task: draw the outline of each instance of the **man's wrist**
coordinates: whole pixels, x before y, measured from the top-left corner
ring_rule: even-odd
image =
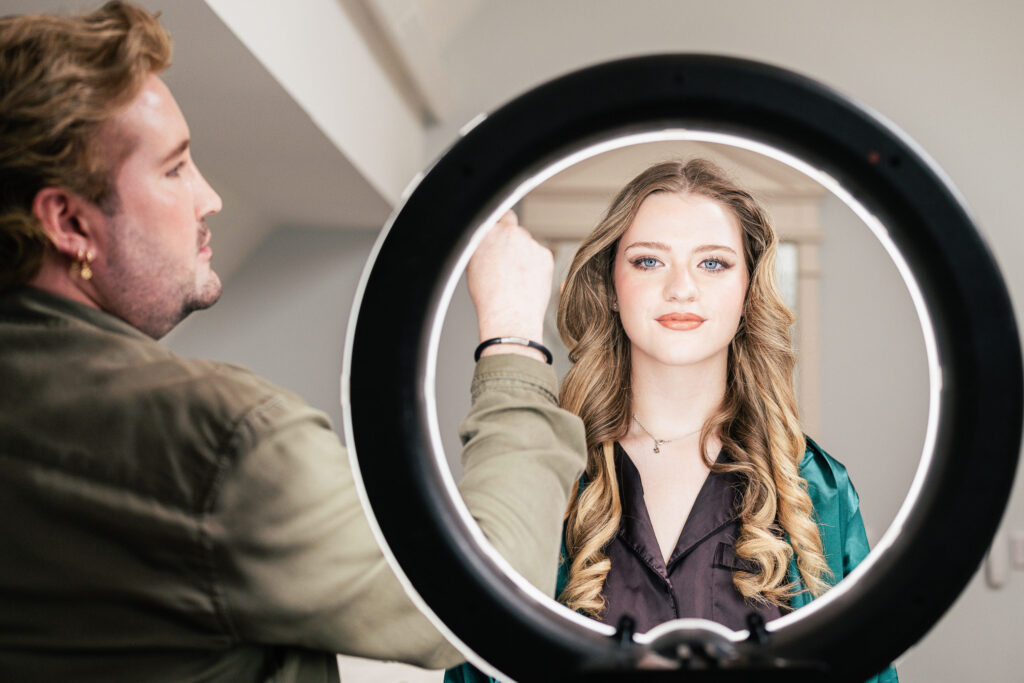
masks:
[[[549,352],[545,353],[546,349],[537,348],[523,343],[513,343],[493,343],[478,350],[478,358],[495,355],[504,354],[515,354],[537,359],[543,362],[550,364]],[[539,345],[541,342],[535,342]]]

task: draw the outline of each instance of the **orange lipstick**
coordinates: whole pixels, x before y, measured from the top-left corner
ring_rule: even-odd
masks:
[[[655,319],[660,324],[668,329],[676,331],[688,331],[693,330],[700,326],[706,320],[702,317],[692,313],[670,313],[661,316]]]

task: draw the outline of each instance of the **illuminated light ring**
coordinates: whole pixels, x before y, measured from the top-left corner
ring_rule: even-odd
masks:
[[[632,670],[654,636],[671,638],[672,624],[622,644],[607,628],[542,599],[486,544],[455,491],[437,433],[433,383],[440,326],[460,273],[486,224],[573,155],[668,130],[697,131],[696,139],[720,136],[798,159],[814,177],[825,180],[872,227],[897,264],[919,311],[929,356],[931,410],[924,454],[910,493],[884,538],[854,576],[809,606],[770,624],[767,644],[751,645],[734,632],[728,637],[755,668],[777,661],[810,663],[834,680],[860,680],[880,669],[918,641],[952,604],[977,568],[996,529],[1014,480],[1023,423],[1021,349],[1009,297],[996,265],[951,184],[915,145],[882,118],[808,78],[752,61],[705,55],[662,55],[615,61],[576,72],[531,90],[475,124],[410,190],[378,241],[362,279],[346,346],[343,393],[346,433],[363,502],[373,508],[371,523],[400,579],[441,628],[456,639],[473,662],[518,680],[615,680],[616,672]],[[704,674],[701,680],[726,680],[728,672]],[[721,629],[708,626],[707,637],[721,639]],[[623,679],[638,680],[639,672],[622,674]]]

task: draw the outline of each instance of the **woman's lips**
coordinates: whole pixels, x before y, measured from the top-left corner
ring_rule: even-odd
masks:
[[[705,322],[705,319],[693,313],[669,313],[654,319],[660,324],[668,329],[678,331],[686,331],[695,329]]]

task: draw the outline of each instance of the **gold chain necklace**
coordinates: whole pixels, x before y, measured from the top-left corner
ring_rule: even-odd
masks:
[[[672,439],[658,439],[646,429],[637,416],[634,412],[633,418],[644,433],[645,433],[654,441],[653,453],[660,453],[660,446],[669,443],[685,438],[699,432],[701,428],[692,431],[682,435],[675,437]]]

